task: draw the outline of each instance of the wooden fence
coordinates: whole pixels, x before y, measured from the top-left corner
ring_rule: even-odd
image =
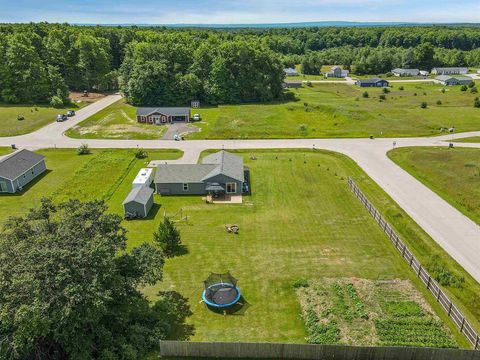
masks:
[[[351,189],[356,196],[362,203],[389,238],[395,247],[425,285],[455,324],[463,335],[471,342],[475,350],[480,350],[480,340],[479,335],[461,312],[453,303],[440,287],[438,283],[434,280],[399,237],[388,222],[381,215],[362,192],[350,177],[348,183]]]
[[[280,343],[240,343],[206,342],[160,341],[160,357],[167,357],[193,358],[246,359],[292,359],[351,360],[470,360],[480,360],[480,352],[471,350],[444,349],[406,347],[361,347],[337,345],[284,344]]]

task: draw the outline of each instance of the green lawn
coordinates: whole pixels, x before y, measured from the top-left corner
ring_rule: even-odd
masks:
[[[293,286],[294,282],[302,278],[321,281],[322,278],[364,278],[372,280],[406,279],[412,282],[443,321],[445,317],[432,297],[421,285],[407,265],[395,251],[387,238],[348,188],[345,180],[348,175],[353,176],[363,190],[392,223],[422,262],[426,264],[436,254],[451,270],[465,275],[466,281],[463,288],[446,288],[472,320],[480,319],[478,304],[480,286],[469,277],[388,198],[383,191],[366,176],[353,161],[342,155],[323,151],[270,151],[255,151],[258,160],[247,159],[251,151],[243,152],[246,163],[251,169],[253,195],[245,197],[243,205],[207,205],[198,197],[155,197],[156,204],[150,217],[146,220],[126,221],[130,248],[144,241],[151,241],[152,235],[165,212],[170,215],[175,214],[181,209],[190,218],[188,223],[178,223],[187,250],[186,254],[167,260],[164,271],[164,281],[156,286],[143,289],[152,300],[160,289],[175,291],[188,298],[193,314],[188,320],[195,330],[191,340],[259,341],[305,342],[306,332],[301,316],[301,309]],[[41,151],[47,158],[49,172],[19,196],[0,196],[0,222],[35,205],[42,196],[52,196],[58,200],[68,197],[79,197],[85,199],[100,197],[107,201],[112,212],[122,214],[122,201],[131,188],[131,182],[140,168],[145,165],[145,160],[134,160],[132,150],[93,150],[93,155],[77,156],[74,150],[52,150]],[[248,306],[243,314],[225,317],[211,312],[200,303],[203,281],[211,271],[227,271],[237,277]],[[150,159],[179,157],[179,152],[163,151],[150,151]],[[227,234],[223,224],[238,223],[241,229],[238,236]],[[460,346],[468,346],[465,340],[454,330],[451,322],[446,321]]]
[[[99,112],[82,122],[78,125],[67,131],[67,135],[73,138],[77,138],[96,139],[100,138],[109,139],[159,139],[166,130],[166,126],[159,126],[137,123],[135,114],[136,108],[128,104],[122,99]]]
[[[2,124],[0,128],[0,137],[13,136],[29,133],[38,129],[48,124],[56,121],[56,115],[60,113],[65,113],[67,109],[72,109],[76,110],[88,104],[85,103],[76,103],[60,109],[51,107],[44,105],[12,105],[0,103],[0,117]],[[18,120],[17,116],[23,116],[24,120]]]
[[[374,88],[364,88],[338,83],[340,84],[314,84],[300,89],[290,90],[297,96],[298,101],[258,104],[224,105],[199,109],[193,112],[201,114],[203,120],[193,124],[202,130],[186,137],[194,139],[295,138],[364,137],[373,136],[382,137],[432,136],[441,134],[440,129],[455,126],[458,132],[480,130],[480,110],[473,107],[474,94],[460,91],[458,87],[449,87],[445,93],[441,92],[442,86],[425,83],[397,83],[386,96],[386,101],[378,101],[382,90]],[[162,126],[139,124],[134,121],[134,107],[118,102],[81,123],[66,134],[73,137],[151,139],[159,138],[166,128]],[[421,102],[427,102],[428,109],[420,108]],[[366,90],[370,98],[361,97]],[[400,86],[404,86],[404,90],[399,90]],[[437,105],[439,99],[443,104]]]
[[[480,224],[480,149],[468,148],[457,148],[453,149],[441,148],[400,148],[389,152],[389,157],[399,165],[410,173],[471,219]]]
[[[473,137],[458,139],[454,140],[454,142],[459,142],[476,143],[480,143],[480,136],[478,137]]]
[[[6,155],[12,152],[12,149],[9,147],[0,147],[0,156]]]

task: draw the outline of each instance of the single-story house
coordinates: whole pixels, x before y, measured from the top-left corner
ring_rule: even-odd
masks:
[[[0,161],[0,193],[14,193],[21,190],[29,183],[44,172],[46,171],[45,157],[44,156],[28,150],[24,149],[12,154]]]
[[[142,123],[154,124],[159,125],[168,123],[181,122],[189,122],[191,117],[190,108],[186,107],[141,107],[137,109],[136,114],[137,122]]]
[[[444,75],[463,74],[467,74],[468,72],[468,68],[464,67],[436,67],[432,69],[431,73],[437,75]]]
[[[222,151],[206,156],[200,164],[162,164],[158,165],[154,181],[157,194],[164,195],[181,195],[230,194],[228,195],[242,194],[242,190],[244,179],[244,172],[243,157]]]
[[[124,212],[126,218],[143,218],[147,217],[153,205],[153,198],[154,190],[150,187],[143,186],[133,188],[123,202]]]
[[[303,82],[300,80],[284,80],[283,84],[283,88],[289,89],[290,88],[302,88],[303,86]]]
[[[286,76],[297,76],[299,75],[297,71],[295,70],[297,69],[291,68],[285,68],[284,71]]]
[[[369,79],[360,79],[355,82],[356,85],[362,87],[387,87],[389,86],[389,82],[387,80],[378,78],[373,78]]]
[[[325,73],[325,76],[328,77],[340,78],[344,78],[348,76],[349,72],[348,70],[342,70],[342,68],[338,66],[333,66],[330,71]]]
[[[393,75],[400,77],[407,76],[417,76],[420,74],[420,70],[418,69],[408,69],[396,68],[391,71]]]
[[[453,77],[446,75],[441,75],[434,78],[438,80],[441,84],[450,86],[451,85],[468,85],[473,81],[472,78],[468,77]]]

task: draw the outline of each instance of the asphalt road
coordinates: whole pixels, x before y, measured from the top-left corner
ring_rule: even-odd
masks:
[[[416,146],[447,146],[452,135],[436,137],[388,139],[298,139],[260,140],[195,140],[183,141],[161,140],[81,140],[68,138],[63,134],[66,130],[119,99],[120,95],[112,95],[78,111],[76,117],[62,123],[51,124],[33,133],[15,137],[0,138],[0,147],[15,144],[20,148],[36,149],[53,147],[66,148],[75,148],[84,142],[93,148],[134,148],[139,147],[148,148],[178,149],[184,151],[184,155],[181,159],[172,162],[194,163],[198,160],[200,153],[207,149],[250,149],[289,148],[324,149],[339,152],[350,157],[395,201],[445,250],[480,283],[480,226],[461,213],[405,171],[387,158],[386,153],[391,150],[395,140],[397,147]],[[455,138],[474,136],[480,136],[480,131],[468,133],[456,134]],[[456,147],[480,147],[480,144],[468,143],[455,143]]]

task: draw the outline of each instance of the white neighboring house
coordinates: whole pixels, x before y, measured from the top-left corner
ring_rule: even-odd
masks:
[[[342,68],[338,66],[333,66],[330,71],[325,73],[325,76],[328,77],[340,78],[344,78],[348,76],[349,72],[348,70],[342,70]]]
[[[425,70],[420,70],[420,72],[419,72],[421,76],[428,76],[429,74],[429,72]]]
[[[286,76],[297,76],[299,75],[297,71],[295,70],[297,69],[291,68],[285,68],[284,71]]]
[[[420,70],[418,69],[406,69],[396,68],[391,71],[393,75],[398,76],[396,77],[413,76],[417,76],[420,74]]]
[[[135,178],[132,183],[132,189],[134,189],[140,187],[149,187],[153,181],[154,176],[153,175],[153,169],[151,168],[141,168],[139,172]]]
[[[432,69],[431,73],[435,75],[448,75],[463,74],[467,74],[468,72],[468,68],[464,67],[436,67]]]

